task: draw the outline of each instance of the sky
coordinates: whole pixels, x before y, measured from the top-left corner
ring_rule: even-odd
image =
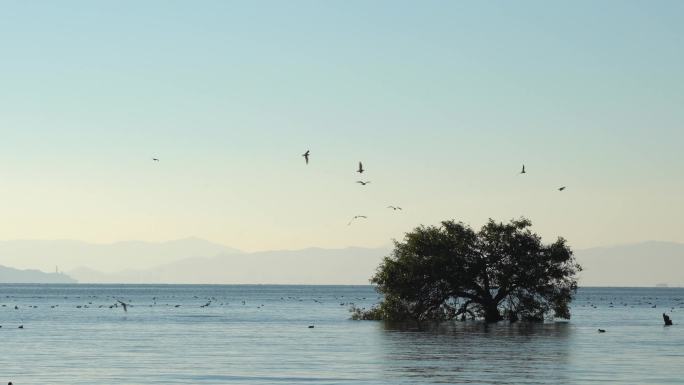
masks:
[[[311,247],[386,246],[416,226],[454,219],[479,227],[489,218],[504,221],[525,215],[547,241],[563,235],[572,247],[581,248],[654,240],[684,242],[684,154],[684,23],[684,1],[467,2],[445,1],[344,1],[121,1],[1,2],[0,12],[0,239],[72,239],[100,243],[128,240],[162,241],[195,236],[247,251]],[[357,161],[364,161],[366,186],[358,186]],[[353,215],[366,215],[369,219],[346,226]],[[400,213],[386,208],[390,204],[404,207]],[[300,155],[311,150],[309,166]],[[523,163],[529,173],[517,175]]]

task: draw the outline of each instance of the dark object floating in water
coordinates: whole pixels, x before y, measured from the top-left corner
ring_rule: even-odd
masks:
[[[128,304],[123,302],[119,300],[116,301],[121,304],[125,312],[127,312],[127,307],[129,306]]]
[[[312,329],[313,327],[314,329],[314,325],[309,325],[308,328]]]
[[[662,314],[663,318],[665,325],[665,326],[669,326],[673,325],[672,321],[669,316],[664,313]]]
[[[603,329],[598,329],[598,332],[600,333],[604,333],[607,331]]]
[[[17,328],[22,329],[25,327],[22,325],[21,325]]]

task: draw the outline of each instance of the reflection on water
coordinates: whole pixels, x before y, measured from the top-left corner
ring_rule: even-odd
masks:
[[[385,375],[394,382],[471,383],[568,383],[568,374],[563,370],[568,364],[568,342],[573,330],[567,322],[536,324],[523,323],[487,325],[481,322],[450,322],[438,324],[420,324],[384,323],[381,342],[385,356]]]
[[[570,322],[526,323],[488,325],[478,322],[452,322],[437,324],[407,324],[349,320],[349,303],[370,308],[379,298],[370,286],[324,286],[44,285],[0,285],[0,384],[10,381],[20,385],[241,384],[522,384],[683,384],[684,368],[684,289],[581,289],[573,306],[573,318]],[[127,312],[111,306],[117,298],[131,304]],[[663,328],[662,311],[671,314],[675,325]],[[607,333],[597,333],[598,328],[607,329]]]

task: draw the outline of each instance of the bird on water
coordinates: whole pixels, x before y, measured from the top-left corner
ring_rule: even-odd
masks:
[[[127,310],[128,304],[127,304],[120,300],[117,300],[117,302],[121,304],[125,312],[127,312]]]

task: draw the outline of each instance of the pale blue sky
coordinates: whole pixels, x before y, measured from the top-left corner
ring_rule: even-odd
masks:
[[[196,236],[248,250],[281,248],[385,245],[420,223],[432,224],[448,217],[479,225],[490,217],[502,220],[527,215],[544,236],[564,235],[576,248],[656,239],[684,242],[684,157],[681,153],[684,133],[684,1],[602,1],[547,2],[365,1],[203,1],[31,2],[0,2],[0,239],[77,239],[101,243],[128,239],[163,240]],[[371,185],[356,186],[355,166],[363,159]],[[368,214],[369,221],[346,227],[350,216]],[[311,165],[304,166],[300,153],[311,149]],[[389,203],[406,207],[401,214],[385,209]],[[528,166],[528,175],[516,176],[522,162]],[[563,184],[569,187],[563,194],[554,190]]]

